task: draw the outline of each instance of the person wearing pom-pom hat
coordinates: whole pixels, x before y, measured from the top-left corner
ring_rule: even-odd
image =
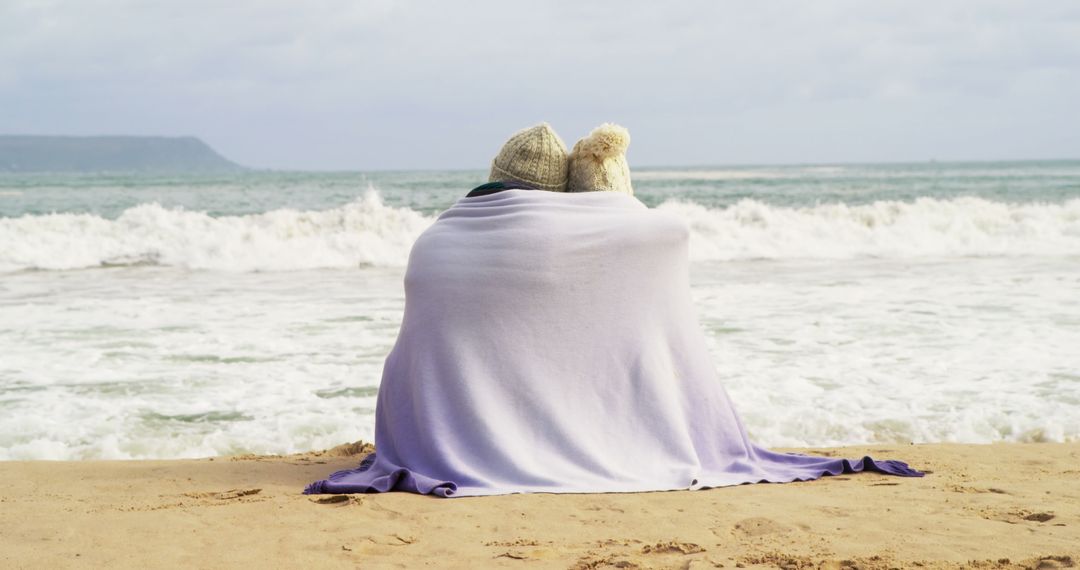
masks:
[[[629,168],[625,154],[630,142],[629,132],[623,127],[608,122],[596,128],[587,136],[577,142],[568,157],[568,192],[612,191],[633,195]]]

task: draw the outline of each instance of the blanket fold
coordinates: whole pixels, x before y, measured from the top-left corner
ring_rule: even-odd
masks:
[[[620,492],[706,488],[756,482],[790,482],[865,470],[912,477],[923,475],[900,461],[852,460],[768,451],[751,442],[716,372],[691,303],[688,260],[689,229],[681,220],[647,207],[631,196],[609,192],[571,194],[507,189],[500,193],[459,199],[413,245],[405,277],[406,307],[397,342],[386,360],[376,406],[376,450],[353,469],[339,471],[306,487],[307,494],[402,491],[451,497],[531,492]]]

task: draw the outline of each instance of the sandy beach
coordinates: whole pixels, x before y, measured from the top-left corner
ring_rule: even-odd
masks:
[[[804,450],[799,451],[853,457],[869,454],[906,460],[929,473],[920,479],[861,474],[790,484],[762,484],[704,490],[617,494],[541,494],[442,499],[405,494],[303,496],[304,484],[357,462],[370,447],[357,443],[322,452],[285,456],[247,456],[161,461],[0,462],[0,568],[108,567],[112,568],[237,567],[258,563],[274,567],[367,568],[1043,568],[1074,567],[1080,557],[1080,443],[965,445],[944,444]]]

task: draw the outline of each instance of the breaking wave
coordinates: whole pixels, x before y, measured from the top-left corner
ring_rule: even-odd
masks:
[[[202,212],[165,208],[157,204],[145,204],[125,210],[115,221],[90,214],[49,214],[0,220],[0,270],[41,269],[67,269],[124,265],[157,265],[232,271],[271,271],[404,265],[414,239],[435,220],[409,209],[386,206],[376,192],[369,192],[362,198],[341,207],[320,211],[276,210],[259,214],[214,217]]]
[[[146,204],[125,210],[116,220],[89,214],[52,214],[0,219],[0,272],[33,269],[58,270],[106,266],[155,265],[226,271],[274,271],[371,266],[403,266],[414,241],[435,219],[407,208],[387,206],[375,191],[341,207],[320,211],[277,210],[259,214],[223,216]],[[692,202],[668,201],[657,208],[686,220],[691,229],[691,258],[695,260],[904,258],[954,256],[1080,256],[1080,198],[1058,203],[1013,204],[970,197],[946,200],[923,198],[912,201],[880,201],[863,205],[830,204],[807,207],[781,207],[747,199],[725,208],[709,208]]]
[[[691,227],[691,256],[693,260],[805,259],[897,258],[971,256],[1080,256],[1080,198],[1057,204],[1013,204],[967,197],[948,200],[920,198],[911,202],[880,201],[862,205],[831,204],[800,208],[778,207],[751,200],[744,200],[723,209],[709,209],[693,203],[669,201],[658,208],[684,219]]]

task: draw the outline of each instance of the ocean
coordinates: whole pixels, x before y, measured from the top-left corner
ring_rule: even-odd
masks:
[[[241,453],[292,453],[373,438],[375,400],[383,361],[395,340],[403,306],[402,275],[412,241],[449,205],[487,177],[482,171],[358,173],[251,172],[218,176],[86,175],[0,175],[0,460],[205,457]],[[691,291],[720,376],[755,440],[770,447],[931,442],[1067,441],[1080,439],[1080,161],[917,164],[644,168],[632,172],[638,199],[685,219],[691,228]]]

